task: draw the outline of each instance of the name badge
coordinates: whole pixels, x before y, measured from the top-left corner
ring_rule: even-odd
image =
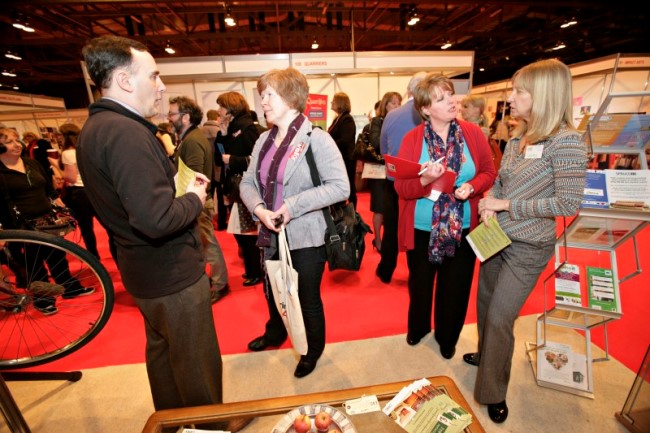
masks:
[[[525,159],[538,159],[542,157],[542,154],[544,149],[544,145],[531,145],[526,147],[525,155]]]

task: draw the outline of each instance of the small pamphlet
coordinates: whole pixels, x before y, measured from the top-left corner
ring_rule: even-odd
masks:
[[[186,193],[188,185],[195,180],[196,176],[196,172],[191,169],[179,158],[178,161],[178,171],[176,177],[176,197],[182,196]]]
[[[580,284],[580,276],[579,267],[576,265],[565,263],[555,272],[555,298],[557,304],[561,304],[578,306],[582,306]]]
[[[400,426],[410,433],[459,433],[472,423],[472,415],[468,412],[441,390],[437,389],[426,379],[421,379],[415,381],[402,389],[392,400],[387,403],[382,412],[389,416]]]
[[[613,271],[609,269],[593,267],[586,267],[587,277],[587,283],[589,291],[589,308],[605,311],[617,312],[619,311],[616,286],[616,281],[614,280]]]
[[[501,228],[496,217],[493,217],[488,220],[489,226],[484,223],[479,224],[476,228],[469,233],[467,237],[468,242],[474,251],[478,259],[482,262],[489,258],[506,247],[512,242]]]
[[[578,389],[587,390],[588,384],[586,381],[586,355],[573,352],[570,345],[547,341],[546,345],[537,349],[537,379],[542,381],[549,382]]]

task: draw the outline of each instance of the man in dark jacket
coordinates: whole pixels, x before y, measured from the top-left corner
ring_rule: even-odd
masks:
[[[210,304],[210,294],[196,222],[205,202],[208,179],[199,172],[190,180],[183,194],[176,197],[175,168],[156,138],[157,127],[145,119],[159,112],[165,87],[159,76],[155,61],[142,43],[125,38],[110,36],[92,39],[83,49],[83,55],[91,78],[103,97],[89,107],[89,116],[79,137],[77,151],[78,166],[93,205],[101,218],[115,235],[121,276],[126,289],[133,297],[145,321],[147,370],[155,410],[222,403],[222,361]],[[238,424],[218,423],[207,428],[239,431],[247,421],[239,418]]]
[[[201,108],[191,99],[183,96],[170,98],[168,119],[173,126],[181,141],[174,156],[174,161],[177,167],[181,160],[184,165],[196,172],[203,173],[209,179],[213,178],[213,150],[203,131],[197,127],[201,122],[203,115]],[[211,183],[208,187],[208,193],[203,210],[198,218],[198,227],[203,247],[204,257],[208,263],[210,268],[211,302],[215,303],[230,292],[228,284],[228,275],[223,253],[214,232],[213,219],[214,213],[213,189]]]

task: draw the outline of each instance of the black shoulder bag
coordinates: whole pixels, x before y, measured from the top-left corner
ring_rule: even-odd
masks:
[[[329,271],[339,269],[359,271],[365,250],[365,235],[373,232],[356,211],[352,203],[348,203],[340,207],[336,205],[321,209],[328,227],[325,233],[325,242]],[[311,147],[310,145],[307,150],[306,156],[314,186],[321,184]]]

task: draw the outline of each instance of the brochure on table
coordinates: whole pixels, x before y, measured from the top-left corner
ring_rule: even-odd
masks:
[[[650,211],[650,170],[587,170],[582,208],[615,208]]]
[[[429,433],[434,432],[459,433],[472,423],[472,415],[468,412],[441,390],[435,389],[428,380],[423,378],[415,381],[404,388],[384,407],[383,412],[388,415],[400,426],[410,433]]]
[[[537,379],[540,380],[581,390],[588,391],[586,357],[584,354],[574,353],[569,345],[550,341],[546,341],[545,345],[537,349]]]

